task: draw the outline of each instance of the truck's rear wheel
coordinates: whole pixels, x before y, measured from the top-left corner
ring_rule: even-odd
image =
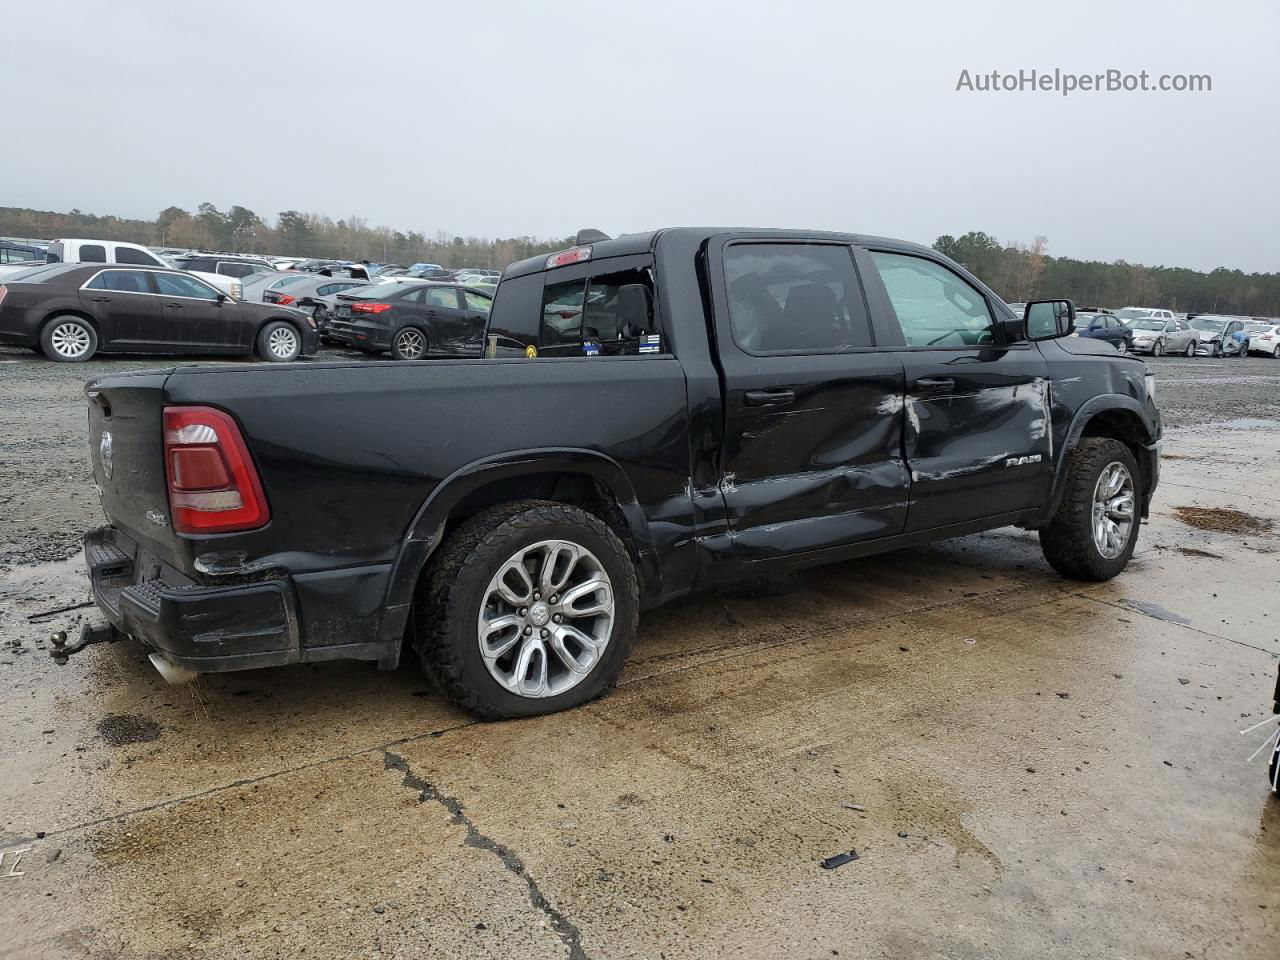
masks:
[[[1138,513],[1138,468],[1132,453],[1122,442],[1111,438],[1088,437],[1081,440],[1069,456],[1065,490],[1057,511],[1050,524],[1038,532],[1043,552],[1050,565],[1062,575],[1076,579],[1098,581],[1110,580],[1125,568],[1135,548],[1140,520]]]
[[[520,501],[490,509],[466,521],[438,550],[417,601],[415,646],[424,667],[446,696],[460,707],[487,719],[540,715],[573,707],[599,696],[615,684],[635,635],[639,609],[637,573],[625,545],[602,520],[576,507],[548,501]]]

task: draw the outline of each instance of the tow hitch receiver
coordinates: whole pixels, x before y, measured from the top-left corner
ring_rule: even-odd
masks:
[[[98,643],[113,643],[124,636],[110,623],[86,623],[82,625],[79,640],[71,645],[67,645],[67,635],[65,631],[59,631],[52,634],[50,638],[51,644],[50,655],[58,665],[65,665],[71,655],[79,652],[90,645]]]

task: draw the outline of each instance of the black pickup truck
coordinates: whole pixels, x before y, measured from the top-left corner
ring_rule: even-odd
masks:
[[[394,669],[407,645],[450,700],[486,718],[537,714],[579,705],[613,685],[635,635],[639,612],[706,585],[1011,525],[1037,530],[1048,562],[1065,576],[1103,581],[1125,568],[1157,483],[1160,428],[1153,383],[1142,362],[1094,340],[1071,337],[1074,310],[1068,301],[1039,301],[1017,317],[982,283],[932,249],[894,240],[813,231],[675,228],[611,239],[591,232],[569,250],[511,265],[497,289],[481,357],[437,361],[198,367],[102,377],[88,384],[92,460],[108,524],[85,536],[93,592],[109,625],[89,629],[76,646],[129,634],[150,648],[160,670],[220,671],[346,658]]]

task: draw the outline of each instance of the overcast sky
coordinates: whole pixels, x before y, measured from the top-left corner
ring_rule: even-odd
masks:
[[[152,217],[166,205],[243,204],[267,218],[291,208],[435,234],[564,236],[589,225],[614,233],[683,224],[816,227],[882,234],[919,241],[978,228],[1009,242],[1048,236],[1050,254],[1169,265],[1280,271],[1280,109],[1280,4],[1274,0],[1001,2],[665,2],[293,2],[226,0],[189,4],[62,1],[5,5],[0,205]],[[1116,70],[1212,75],[1210,93],[957,93],[959,74],[1032,69],[1089,73]]]

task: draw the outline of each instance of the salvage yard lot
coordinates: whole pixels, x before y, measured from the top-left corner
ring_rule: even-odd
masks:
[[[1275,679],[1280,617],[1269,597],[1280,574],[1280,363],[1266,360],[1151,360],[1168,432],[1162,484],[1129,570],[1105,585],[1065,582],[1047,569],[1033,535],[1009,529],[699,595],[647,614],[617,693],[576,711],[520,722],[481,724],[445,705],[411,662],[389,674],[365,664],[326,664],[206,677],[188,689],[166,687],[134,644],[94,648],[60,669],[42,647],[49,630],[74,628],[81,611],[28,618],[84,599],[86,589],[73,553],[81,530],[100,521],[87,464],[82,380],[99,372],[173,361],[105,361],[71,367],[10,351],[0,354],[0,664],[8,700],[0,781],[0,873],[23,872],[0,882],[1,957],[786,957],[1209,956],[1274,957],[1280,934],[1280,804],[1266,796],[1260,763],[1243,763],[1256,742],[1235,732],[1262,719]],[[853,848],[860,859],[828,872],[817,862]]]

